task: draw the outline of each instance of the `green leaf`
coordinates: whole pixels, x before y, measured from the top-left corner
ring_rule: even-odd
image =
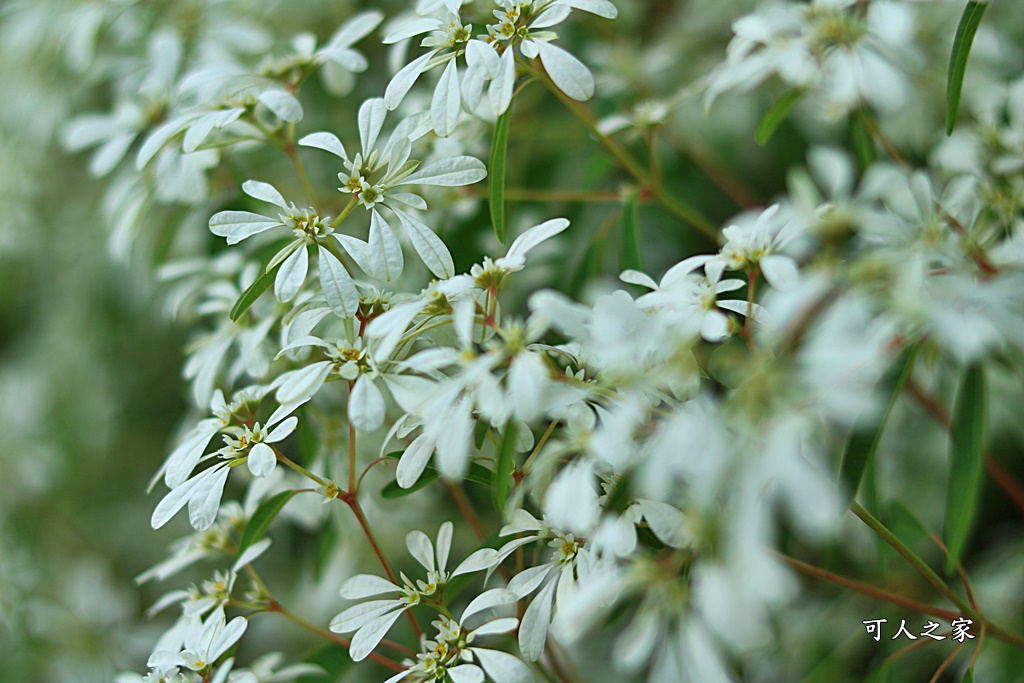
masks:
[[[474,444],[476,449],[480,450],[483,446],[488,434],[490,427],[489,423],[483,419],[478,419],[474,427]]]
[[[847,442],[840,466],[840,488],[839,499],[841,512],[846,510],[855,498],[868,463],[875,457],[886,423],[903,388],[913,369],[920,345],[916,343],[902,352],[882,378],[880,384],[890,397],[886,408],[877,426],[869,426],[855,425]]]
[[[974,678],[973,667],[969,667],[965,672],[962,678],[961,683],[974,683]]]
[[[230,313],[230,319],[235,322],[272,284],[276,276],[281,264],[278,264],[273,268],[260,276],[241,296],[234,305]]]
[[[641,259],[638,223],[638,191],[634,188],[629,194],[624,209],[620,237],[620,245],[619,262],[620,270],[643,270]]]
[[[503,245],[505,241],[505,185],[507,148],[511,108],[497,119],[494,137],[493,137],[488,170],[489,178],[489,204],[490,214],[497,238]]]
[[[964,370],[953,413],[951,429],[951,464],[947,499],[944,542],[949,552],[946,565],[946,573],[952,573],[964,549],[973,519],[981,487],[984,464],[986,413],[986,383],[982,365],[972,365]]]
[[[890,505],[888,511],[887,527],[907,548],[914,548],[930,535],[928,528],[901,502],[893,501]]]
[[[261,538],[270,524],[287,503],[299,491],[295,490],[288,490],[277,494],[261,503],[248,522],[239,541],[237,555],[239,556],[249,547]]]
[[[955,127],[960,101],[967,61],[973,44],[974,38],[988,4],[988,2],[978,2],[971,0],[966,4],[957,28],[951,52],[947,80],[947,111],[946,122],[947,136],[951,135]]]
[[[596,235],[585,253],[583,258],[571,279],[569,285],[569,292],[574,295],[579,295],[587,281],[601,272],[604,256],[605,241],[601,235]]]
[[[394,499],[401,498],[424,488],[437,480],[439,476],[437,472],[431,468],[427,468],[416,482],[408,488],[403,488],[395,481],[390,482],[381,490],[381,496],[386,499]]]
[[[510,480],[515,466],[514,457],[517,434],[515,424],[510,421],[506,427],[498,454],[492,482],[495,506],[499,513],[503,513],[504,507],[509,494]]]
[[[763,117],[757,129],[755,139],[760,146],[766,144],[794,106],[798,103],[805,93],[803,89],[792,89],[782,96],[770,107]]]
[[[851,145],[856,155],[861,169],[865,169],[877,160],[877,152],[875,142],[865,120],[866,113],[859,111],[850,118],[850,127]]]

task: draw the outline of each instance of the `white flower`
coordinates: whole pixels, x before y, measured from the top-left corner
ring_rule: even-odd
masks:
[[[406,545],[417,562],[427,570],[427,581],[419,580],[414,583],[402,573],[403,586],[399,586],[385,579],[372,575],[357,575],[347,580],[341,587],[341,596],[348,599],[358,599],[390,593],[397,593],[402,597],[374,600],[354,605],[336,616],[330,623],[331,630],[338,633],[356,632],[352,639],[349,654],[355,662],[368,656],[403,612],[410,607],[420,604],[423,598],[438,599],[448,581],[457,576],[490,568],[497,553],[494,549],[485,548],[473,553],[449,573],[446,567],[451,546],[453,527],[452,522],[444,522],[438,532],[436,548],[422,531],[411,531],[406,538]]]
[[[379,208],[386,207],[401,223],[420,258],[437,277],[448,278],[454,273],[454,265],[446,245],[410,209],[425,210],[428,204],[418,195],[398,190],[401,186],[412,185],[454,187],[476,183],[487,175],[482,161],[468,155],[440,158],[423,165],[411,158],[413,142],[428,132],[423,116],[408,117],[397,126],[384,146],[377,147],[387,111],[382,99],[369,99],[361,105],[358,116],[361,152],[351,158],[341,141],[332,133],[320,132],[307,135],[299,141],[300,145],[321,149],[341,158],[348,172],[338,174],[343,184],[338,190],[353,195],[371,214],[368,243],[340,232],[333,234],[367,275],[382,280],[393,280],[401,273],[403,266],[402,249],[390,223],[381,215]]]
[[[754,220],[751,215],[742,216],[738,223],[724,228],[722,232],[727,241],[718,254],[704,263],[705,271],[711,280],[717,282],[723,270],[744,271],[758,270],[764,275],[766,282],[777,289],[784,290],[795,286],[799,278],[798,266],[791,257],[781,253],[803,228],[789,216],[780,213],[780,206],[776,204],[763,211]]]
[[[247,627],[247,620],[239,615],[227,623],[223,608],[218,608],[203,621],[196,616],[189,621],[189,627],[185,634],[184,648],[180,652],[166,651],[156,651],[150,658],[147,665],[151,667],[165,667],[176,666],[199,672],[208,670],[214,666],[219,658],[241,638]]]

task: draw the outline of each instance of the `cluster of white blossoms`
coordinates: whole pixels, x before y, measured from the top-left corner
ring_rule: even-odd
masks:
[[[97,176],[113,175],[105,202],[115,255],[189,254],[160,267],[169,311],[196,327],[184,364],[195,410],[152,483],[166,486],[150,520],[159,529],[185,510],[193,530],[139,581],[166,580],[202,561],[217,566],[210,580],[165,594],[152,608],[182,610],[153,648],[146,675],[123,674],[118,683],[245,683],[293,680],[321,668],[270,654],[242,666],[269,638],[245,638],[276,613],[346,652],[384,682],[521,683],[587,679],[724,682],[744,680],[744,664],[763,656],[781,612],[799,592],[792,561],[776,553],[784,536],[795,547],[821,548],[842,538],[841,515],[856,492],[870,456],[834,475],[849,436],[886,423],[893,391],[890,375],[904,368],[923,404],[961,371],[996,359],[1017,364],[1024,339],[1020,171],[1024,164],[1024,92],[1019,83],[991,99],[984,125],[935,148],[936,168],[917,168],[893,150],[883,124],[910,94],[915,21],[924,3],[849,0],[767,3],[736,21],[723,61],[700,81],[707,103],[728,91],[753,89],[775,75],[791,90],[815,98],[832,120],[871,108],[869,151],[856,158],[836,145],[813,144],[781,196],[748,205],[718,227],[675,199],[653,140],[688,95],[663,92],[604,107],[601,123],[581,104],[595,95],[595,77],[556,31],[573,15],[584,29],[613,32],[618,10],[606,0],[420,0],[389,20],[377,9],[353,15],[321,44],[310,33],[295,36],[282,56],[249,47],[266,31],[222,19],[217,1],[186,34],[154,29],[112,113],[82,115],[64,129],[72,150],[99,146],[89,165]],[[508,221],[518,234],[501,257],[462,240],[452,223],[481,221],[486,197],[499,238],[504,242],[506,141],[514,99],[536,81],[570,109],[636,183],[623,193],[625,253],[640,205],[659,204],[674,222],[693,224],[715,238],[661,259],[661,274],[644,272],[639,255],[621,259],[618,281],[572,297],[565,249],[581,242],[589,214],[544,208]],[[322,570],[331,598],[281,587],[265,577],[264,565],[292,562],[296,584],[307,568],[293,555],[310,544],[271,541],[266,530],[280,515],[327,539],[328,552],[344,558]],[[390,503],[428,487],[454,502],[441,516]],[[613,135],[630,127],[643,134],[649,157],[644,165]],[[391,47],[390,80],[373,81],[373,40]],[[295,594],[337,616],[301,616],[287,606]],[[390,540],[403,537],[417,569],[396,556]],[[538,289],[530,278],[554,264],[560,274]],[[348,119],[329,110],[334,96],[350,106]],[[431,539],[418,529],[454,516]]]

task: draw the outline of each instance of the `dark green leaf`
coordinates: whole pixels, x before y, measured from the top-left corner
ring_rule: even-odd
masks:
[[[756,140],[759,145],[766,144],[780,124],[784,121],[788,114],[804,95],[806,91],[799,89],[789,91],[778,99],[769,109],[763,117],[756,132]]]
[[[875,142],[865,120],[865,112],[859,111],[850,118],[850,127],[851,145],[856,155],[861,169],[865,169],[877,160],[877,152]]]
[[[234,305],[230,313],[230,319],[235,322],[272,284],[281,265],[280,263],[273,268],[260,276],[241,296]]]
[[[438,479],[438,473],[431,468],[427,468],[416,482],[410,488],[403,488],[398,485],[397,481],[391,481],[381,490],[381,496],[386,499],[397,499],[408,495],[424,488]]]
[[[511,477],[515,467],[514,455],[517,435],[515,425],[510,421],[506,427],[498,454],[496,465],[493,475],[493,491],[495,506],[499,513],[503,513],[504,507],[508,496]]]
[[[966,66],[976,33],[988,4],[987,2],[976,2],[972,0],[966,4],[956,31],[950,57],[947,79],[947,110],[946,123],[947,135],[951,135],[955,127],[961,96]]]
[[[624,208],[621,228],[619,260],[620,271],[632,269],[641,271],[643,270],[641,258],[638,222],[638,210],[639,204],[637,191],[635,187],[629,194]]]
[[[964,549],[973,519],[982,481],[984,462],[986,415],[986,387],[984,371],[981,365],[972,365],[964,370],[953,413],[951,429],[951,464],[947,499],[944,542],[949,552],[946,567],[947,573],[952,573]]]
[[[490,426],[486,420],[482,419],[478,419],[474,428],[474,444],[476,449],[479,450],[482,448],[487,436]]]
[[[971,667],[966,670],[962,679],[961,683],[974,683],[973,667]]]
[[[492,143],[488,172],[489,198],[489,204],[490,214],[497,238],[503,245],[505,241],[505,185],[507,148],[511,108],[497,119],[494,137]]]
[[[847,442],[840,467],[840,511],[845,511],[856,496],[868,462],[874,458],[889,416],[903,388],[913,369],[920,345],[915,344],[902,352],[882,378],[880,385],[890,398],[878,424],[869,426],[855,425]]]
[[[240,556],[245,550],[261,538],[270,524],[287,503],[299,491],[289,490],[277,494],[261,503],[248,522],[239,541],[237,554]]]

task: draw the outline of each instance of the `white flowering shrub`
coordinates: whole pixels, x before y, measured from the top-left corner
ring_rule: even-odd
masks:
[[[1024,666],[1024,434],[1018,414],[1024,368],[1024,14],[1007,3],[871,0],[632,2],[625,0],[426,0],[379,3],[98,0],[5,5],[4,92],[38,94],[50,119],[4,114],[3,156],[49,145],[61,165],[79,163],[92,178],[46,196],[92,233],[53,232],[53,241],[99,257],[84,280],[121,272],[121,287],[177,326],[188,405],[163,455],[159,440],[131,447],[130,460],[152,478],[127,482],[129,469],[106,465],[118,492],[89,499],[112,515],[160,530],[144,537],[126,520],[117,541],[148,605],[140,625],[127,604],[107,621],[128,632],[106,668],[49,667],[46,680],[113,680],[117,683],[268,683],[274,681],[559,682],[1018,680]],[[12,442],[45,451],[44,424],[19,371],[0,371],[0,395],[10,397]],[[36,220],[28,193],[4,175],[13,229],[0,233],[0,257],[21,258]],[[0,595],[11,651],[27,647],[32,623]],[[135,351],[105,370],[111,388],[146,369],[148,348]],[[18,564],[27,539],[4,550],[0,588],[33,571]],[[0,503],[0,528],[19,528],[17,496]],[[123,436],[96,446],[115,464],[129,443]],[[174,395],[179,386],[164,376],[141,394]],[[27,64],[49,64],[58,75],[33,80]],[[48,165],[28,177],[45,187]],[[150,497],[124,501],[132,485]]]

